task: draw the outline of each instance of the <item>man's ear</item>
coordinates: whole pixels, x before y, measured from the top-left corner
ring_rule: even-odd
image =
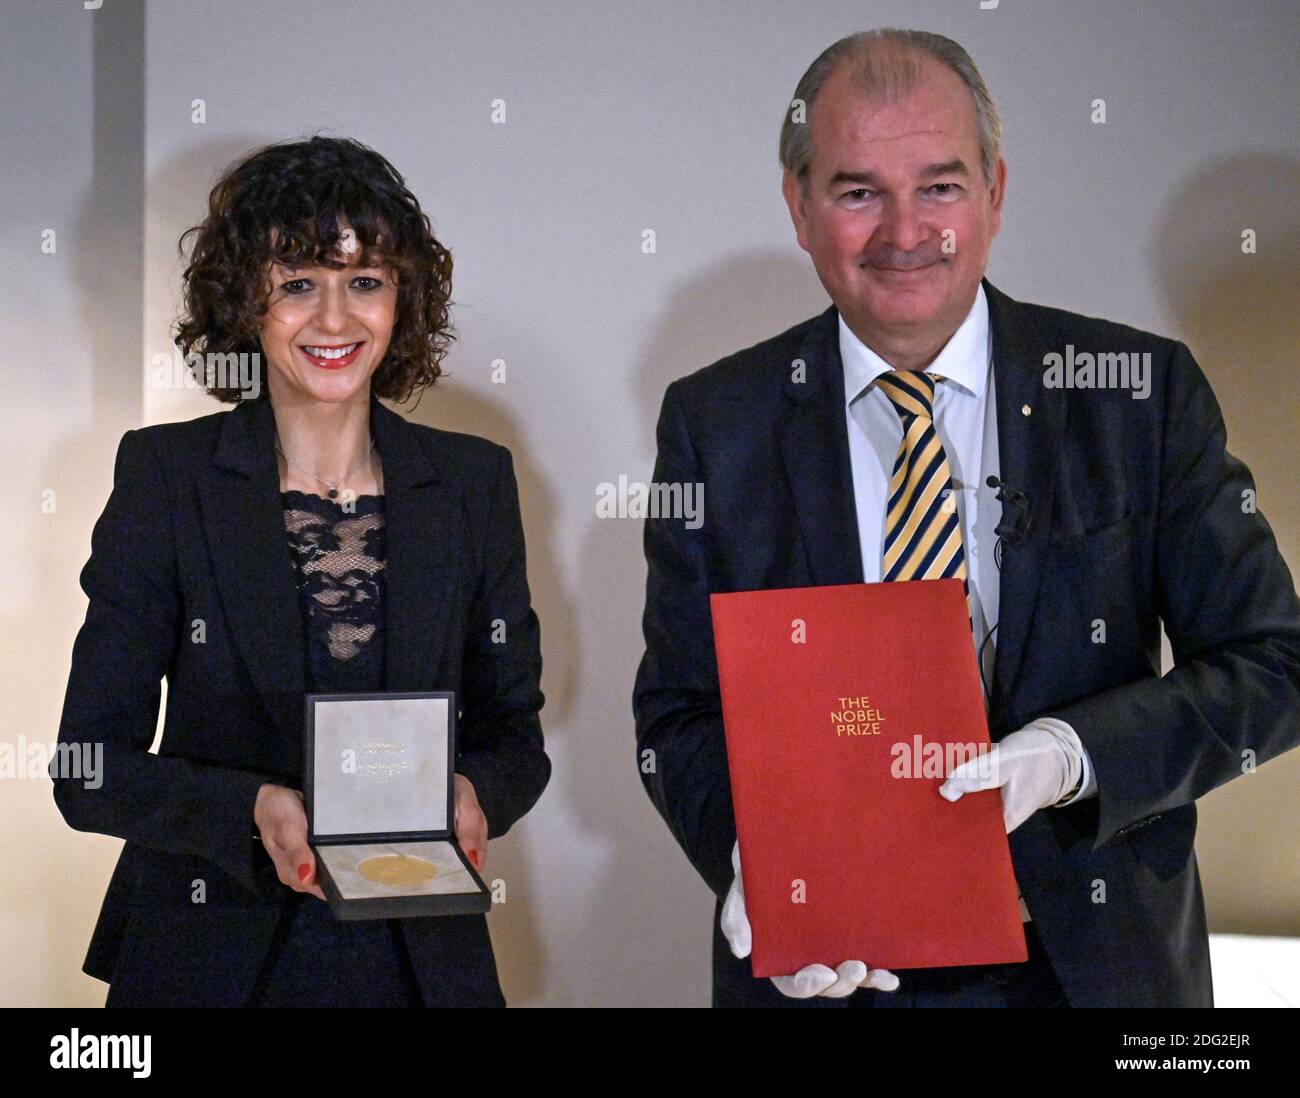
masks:
[[[805,251],[809,251],[807,235],[806,206],[800,181],[792,172],[783,172],[782,189],[796,232],[798,243]]]
[[[1007,171],[1005,158],[999,157],[995,170],[995,178],[990,197],[993,219],[992,235],[996,235],[1000,231],[1002,219],[1001,215],[1005,194]]]

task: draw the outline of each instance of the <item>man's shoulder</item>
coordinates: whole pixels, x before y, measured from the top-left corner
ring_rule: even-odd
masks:
[[[1068,343],[1080,348],[1117,351],[1126,350],[1152,353],[1153,358],[1168,356],[1180,342],[1173,338],[1110,319],[1056,307],[1001,296],[1008,307],[1016,313],[1021,322],[1027,321],[1036,328],[1041,341],[1049,346],[1063,348]]]

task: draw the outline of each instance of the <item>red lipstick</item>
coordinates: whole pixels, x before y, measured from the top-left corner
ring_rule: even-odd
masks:
[[[299,345],[298,348],[309,362],[322,369],[335,370],[344,368],[353,363],[365,345],[364,340],[352,343]],[[347,353],[340,356],[336,352],[351,348]],[[331,352],[331,354],[318,354],[312,352]]]

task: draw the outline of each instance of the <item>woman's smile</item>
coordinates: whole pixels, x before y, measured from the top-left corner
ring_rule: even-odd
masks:
[[[345,368],[353,363],[364,346],[365,340],[344,344],[325,344],[299,345],[298,348],[309,362],[322,369],[335,370]]]

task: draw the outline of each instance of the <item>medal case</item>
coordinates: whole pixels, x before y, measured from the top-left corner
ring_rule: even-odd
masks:
[[[306,694],[304,792],[309,842],[317,861],[317,879],[336,918],[347,920],[481,913],[491,909],[490,892],[457,843],[454,830],[455,695],[449,692]]]

